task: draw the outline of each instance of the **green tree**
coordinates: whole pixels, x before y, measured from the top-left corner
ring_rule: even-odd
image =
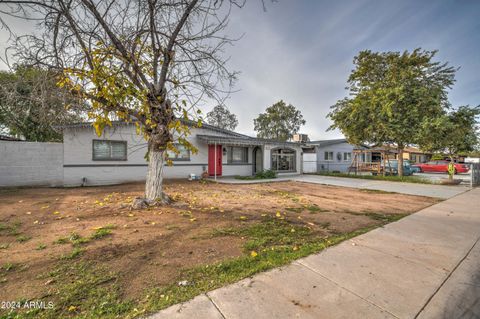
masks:
[[[237,116],[229,111],[225,105],[220,104],[220,105],[215,106],[213,110],[207,113],[206,120],[208,124],[221,128],[234,131],[238,124]]]
[[[299,131],[300,127],[306,123],[300,111],[290,104],[287,105],[282,99],[280,101],[267,108],[265,113],[261,113],[254,121],[254,128],[259,138],[275,139],[281,141],[286,141],[290,139]]]
[[[4,132],[15,136],[20,136],[29,141],[49,142],[62,140],[62,133],[54,127],[56,126],[82,121],[82,114],[85,109],[85,104],[71,96],[67,90],[59,88],[56,84],[62,74],[52,71],[32,67],[18,66],[12,72],[0,71],[0,126]]]
[[[478,129],[478,122],[477,118],[480,114],[480,106],[474,107],[462,106],[455,110],[451,111],[430,121],[424,122],[419,135],[419,146],[424,150],[432,152],[438,152],[448,155],[452,162],[455,155],[469,153],[474,151],[479,142]],[[452,179],[453,174],[449,174]]]
[[[447,98],[447,90],[454,84],[455,69],[444,63],[432,61],[437,51],[424,51],[416,48],[413,52],[391,52],[379,53],[368,51],[361,51],[354,59],[355,67],[348,79],[349,97],[339,100],[328,115],[333,122],[331,129],[339,128],[350,143],[357,145],[365,143],[376,145],[393,144],[398,148],[399,154],[399,175],[403,175],[403,150],[407,145],[417,143],[417,134],[423,127],[423,123],[442,115],[449,106]]]
[[[206,99],[221,100],[222,95],[230,93],[237,74],[228,70],[223,52],[224,47],[233,42],[225,34],[232,6],[242,7],[242,3],[234,0],[205,1],[197,0],[172,0],[166,1],[144,0],[100,1],[78,0],[44,0],[22,1],[11,0],[1,4],[0,21],[4,26],[15,17],[37,22],[37,32],[26,36],[16,37],[12,34],[16,58],[31,63],[37,63],[62,72],[65,77],[57,84],[89,102],[93,110],[88,114],[98,135],[115,119],[135,123],[138,131],[148,142],[148,165],[144,199],[140,199],[137,206],[159,202],[168,203],[170,198],[163,192],[163,172],[167,151],[178,152],[174,143],[179,143],[195,152],[195,148],[185,137],[190,133],[188,123],[198,120],[199,107]],[[9,15],[8,19],[3,19],[1,15]]]

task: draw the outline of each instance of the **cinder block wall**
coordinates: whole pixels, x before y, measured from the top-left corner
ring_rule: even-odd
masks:
[[[18,142],[14,141],[0,141],[0,187],[11,186],[59,186],[63,185],[63,143]]]

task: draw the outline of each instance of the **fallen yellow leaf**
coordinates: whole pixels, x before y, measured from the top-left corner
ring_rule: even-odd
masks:
[[[259,254],[255,251],[251,251],[250,255],[252,256],[250,257],[255,257]]]

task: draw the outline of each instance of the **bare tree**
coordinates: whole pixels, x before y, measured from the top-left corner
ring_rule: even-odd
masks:
[[[115,118],[136,123],[139,134],[143,134],[148,143],[148,167],[145,196],[149,204],[156,201],[168,202],[168,197],[162,192],[162,176],[167,150],[175,151],[174,140],[195,151],[194,147],[184,137],[190,132],[185,120],[201,123],[197,116],[199,103],[214,99],[221,103],[223,98],[231,89],[237,73],[228,70],[226,66],[227,59],[222,57],[225,45],[233,41],[224,34],[232,6],[243,7],[243,1],[227,0],[58,0],[18,1],[0,0],[0,12],[5,15],[36,21],[40,32],[36,34],[14,37],[15,58],[23,63],[30,63],[62,71],[64,76],[58,84],[91,103],[92,111],[88,113],[98,134]],[[2,18],[4,26],[9,27]]]

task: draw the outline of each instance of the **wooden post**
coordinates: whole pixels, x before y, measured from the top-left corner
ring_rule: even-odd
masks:
[[[385,151],[382,150],[381,155],[381,165],[378,167],[381,169],[383,163],[383,166],[382,175],[385,176]]]

